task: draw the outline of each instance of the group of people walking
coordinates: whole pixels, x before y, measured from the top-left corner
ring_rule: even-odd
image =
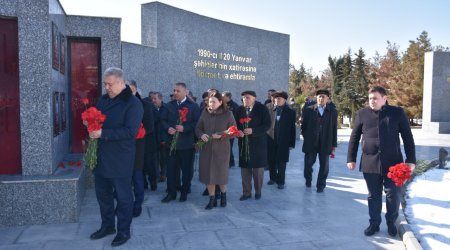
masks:
[[[176,199],[179,191],[179,202],[185,202],[191,190],[196,142],[201,141],[202,146],[199,150],[199,181],[205,185],[205,194],[210,196],[205,209],[211,209],[219,205],[224,208],[227,204],[228,169],[235,165],[232,147],[237,136],[239,151],[239,164],[242,181],[241,202],[252,198],[261,199],[264,179],[264,168],[269,167],[270,179],[268,185],[277,185],[278,189],[285,189],[285,174],[290,152],[295,147],[296,135],[296,112],[287,104],[288,94],[283,91],[270,91],[269,99],[264,104],[257,101],[255,91],[249,90],[241,92],[241,106],[233,101],[230,92],[210,89],[203,94],[203,102],[200,106],[188,96],[186,83],[175,83],[171,100],[165,104],[162,100],[162,93],[152,91],[147,98],[141,99],[135,82],[125,83],[122,69],[109,67],[103,74],[105,93],[96,106],[107,118],[101,130],[89,133],[90,138],[99,139],[97,167],[94,171],[96,195],[100,208],[102,223],[100,229],[91,235],[91,239],[99,239],[111,234],[117,234],[111,245],[116,246],[124,244],[130,237],[130,226],[132,218],[140,215],[144,198],[144,189],[148,184],[152,190],[156,189],[156,182],[167,180],[167,194],[161,201],[166,204]],[[376,117],[364,118],[362,112],[358,113],[349,148],[349,168],[353,170],[360,136],[364,133],[363,158],[362,164],[375,165],[379,167],[362,167],[369,191],[370,226],[364,233],[371,235],[379,230],[381,207],[381,192],[383,185],[390,190],[387,219],[390,226],[398,215],[398,191],[389,179],[385,178],[387,165],[403,160],[396,155],[387,155],[377,148],[391,150],[399,148],[398,137],[394,144],[377,141],[378,135],[373,128],[380,126],[383,134],[395,132],[400,133],[408,147],[406,161],[415,164],[414,145],[408,123],[400,108],[392,108],[383,104]],[[304,169],[305,187],[312,187],[313,166],[318,155],[320,165],[316,188],[317,193],[324,192],[329,169],[329,159],[337,147],[337,125],[338,113],[334,105],[330,105],[330,92],[324,88],[316,92],[317,103],[303,109],[301,117],[301,133],[304,139],[302,150],[305,154]],[[143,139],[135,139],[141,123],[147,133]],[[229,130],[236,126],[237,132],[230,137]],[[384,93],[378,88],[369,93]],[[117,216],[117,228],[114,222]]]

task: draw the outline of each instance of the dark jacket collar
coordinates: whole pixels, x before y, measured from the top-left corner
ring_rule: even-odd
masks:
[[[127,102],[133,95],[131,90],[129,86],[127,84],[125,88],[115,97],[111,99],[106,93],[103,97],[106,99],[117,100],[121,100]]]

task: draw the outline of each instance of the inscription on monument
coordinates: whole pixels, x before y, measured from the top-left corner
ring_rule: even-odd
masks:
[[[196,72],[196,76],[200,78],[223,79],[228,80],[232,80],[255,81],[256,79],[255,72],[256,74],[257,69],[254,65],[253,58],[235,53],[222,52],[209,50],[210,49],[198,49],[196,52],[196,57],[193,63],[193,67]]]

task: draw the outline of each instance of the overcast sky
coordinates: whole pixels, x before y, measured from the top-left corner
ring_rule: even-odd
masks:
[[[202,15],[242,25],[283,33],[290,35],[290,63],[298,67],[302,62],[308,68],[313,68],[313,73],[319,73],[329,66],[327,61],[328,55],[338,56],[347,52],[350,47],[355,53],[361,46],[369,58],[373,57],[376,51],[384,55],[387,40],[400,45],[400,50],[405,51],[409,44],[409,40],[417,38],[423,30],[427,31],[433,45],[442,45],[450,47],[450,1],[444,0],[378,0],[374,1],[366,0],[277,0],[159,0],[161,2]],[[122,17],[121,40],[140,44],[140,4],[152,1],[140,0],[60,0],[67,14],[72,15],[82,15],[116,17]]]

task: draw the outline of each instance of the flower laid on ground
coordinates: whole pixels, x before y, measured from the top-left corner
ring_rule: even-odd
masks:
[[[185,122],[186,122],[189,109],[186,107],[184,107],[178,110],[179,116],[178,120],[177,125],[181,125]],[[170,145],[170,150],[169,155],[173,155],[171,154],[176,150],[176,146],[179,135],[179,131],[176,131],[175,135],[174,135]]]
[[[65,166],[63,162],[59,162],[58,167],[59,168],[63,168],[61,169],[65,168]]]
[[[332,159],[335,158],[335,154],[333,153],[331,153],[330,155],[330,159],[331,157]]]
[[[79,161],[75,164],[78,166],[82,165],[81,164],[81,162]]]
[[[87,109],[81,114],[83,123],[87,126],[88,132],[98,131],[103,127],[103,123],[106,119],[106,115],[102,114],[99,110],[94,107],[91,107]],[[86,165],[89,169],[94,170],[97,164],[97,139],[89,138],[88,143],[87,149],[85,155],[85,161]],[[86,105],[84,101],[85,97],[82,102]]]
[[[82,102],[85,106],[89,104],[89,102],[88,98],[82,98]]]
[[[407,164],[403,163],[399,163],[394,166],[391,166],[387,175],[395,184],[397,187],[401,187],[407,179],[408,180],[411,176],[411,170],[409,166]]]
[[[243,144],[241,148],[241,156],[247,163],[250,159],[249,144],[249,142],[248,135],[244,135],[244,137],[242,141]],[[242,118],[239,120],[239,124],[240,123],[243,125],[244,129],[248,128],[249,124],[249,123],[252,119],[249,117],[245,117],[247,118]]]
[[[141,139],[145,137],[146,131],[143,125],[143,123],[141,123],[136,136],[136,139]]]
[[[232,126],[231,126],[222,134],[220,139],[225,139],[223,138],[230,137],[235,137],[239,136],[239,132],[238,128],[234,125]],[[216,139],[211,136],[209,136],[208,139],[208,141],[199,140],[194,144],[195,148],[201,150],[203,147],[205,145],[213,140],[220,140],[218,139]]]

